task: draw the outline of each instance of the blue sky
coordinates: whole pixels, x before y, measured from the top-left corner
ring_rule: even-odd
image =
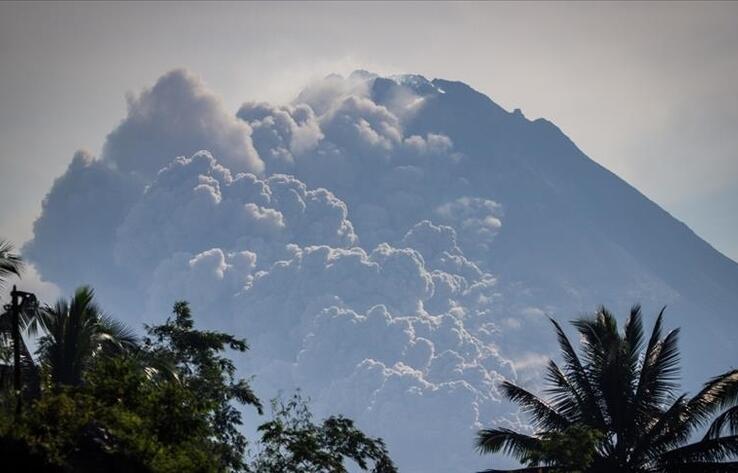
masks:
[[[528,118],[544,117],[558,124],[590,157],[617,173],[689,226],[726,255],[738,260],[738,97],[733,89],[738,81],[738,5],[727,3],[488,4],[478,3],[388,3],[166,4],[8,3],[0,4],[0,156],[0,198],[7,204],[0,208],[0,234],[19,243],[31,237],[31,225],[54,178],[62,174],[77,149],[87,148],[97,155],[106,135],[125,114],[125,92],[139,90],[173,67],[187,67],[199,74],[234,113],[244,100],[289,101],[310,78],[362,68],[384,73],[410,72],[467,82],[508,109],[521,108]]]

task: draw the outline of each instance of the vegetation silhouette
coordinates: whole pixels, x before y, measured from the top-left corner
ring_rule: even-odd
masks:
[[[347,473],[347,461],[376,473],[397,472],[382,440],[366,436],[348,419],[337,415],[314,424],[306,402],[298,394],[286,404],[274,402],[274,417],[259,427],[260,438],[252,455],[241,428],[243,406],[251,406],[262,415],[262,405],[247,380],[239,377],[231,355],[248,351],[246,340],[224,332],[197,329],[189,306],[184,300],[174,304],[172,315],[161,325],[145,326],[146,335],[140,340],[134,331],[102,312],[94,300],[94,291],[86,285],[76,290],[71,300],[60,299],[56,304],[23,314],[19,321],[27,337],[39,336],[36,357],[32,356],[23,337],[18,338],[22,354],[22,389],[16,393],[8,375],[13,372],[11,316],[8,311],[0,314],[0,456],[10,471],[167,473],[181,472],[214,473],[247,471]],[[22,262],[9,245],[0,241],[0,280],[21,274]],[[20,395],[27,401],[20,415],[14,413],[15,398]]]
[[[389,456],[383,441],[369,437],[356,428],[352,420],[341,416],[331,416],[318,425],[313,420],[306,401],[299,392],[285,402],[279,399],[272,401],[273,419],[261,425],[258,430],[261,434],[260,449],[252,465],[254,473],[320,473],[324,472],[339,473],[348,473],[344,463],[345,459],[349,459],[363,470],[369,470],[371,464],[373,473],[396,473],[396,469]]]
[[[258,427],[259,438],[252,451],[242,430],[243,407],[250,406],[261,415],[264,407],[246,379],[239,377],[232,355],[248,351],[246,340],[224,332],[197,329],[188,303],[175,302],[171,316],[160,325],[146,326],[144,338],[106,314],[96,305],[92,288],[83,285],[70,300],[60,299],[55,305],[21,312],[17,320],[27,337],[37,337],[38,349],[34,358],[23,337],[12,338],[11,313],[0,313],[0,455],[12,471],[64,472],[163,472],[347,473],[351,464],[366,472],[393,473],[397,471],[382,440],[362,433],[350,419],[336,415],[315,423],[306,400],[299,393],[285,402],[279,399],[272,401],[272,418]],[[696,395],[678,394],[679,365],[678,328],[664,334],[662,309],[649,336],[645,335],[640,307],[634,305],[621,332],[614,316],[604,308],[573,323],[582,343],[578,353],[560,325],[552,319],[564,363],[548,362],[546,400],[508,381],[501,384],[502,392],[531,418],[534,433],[516,431],[503,427],[480,430],[475,443],[480,453],[506,453],[526,466],[513,470],[485,470],[489,472],[646,473],[738,472],[738,370],[732,370],[710,379]],[[0,240],[0,284],[22,272],[22,261],[7,242]],[[8,375],[14,372],[13,343],[20,349],[22,387],[16,391]],[[28,400],[21,414],[12,412],[15,398]]]
[[[35,332],[39,326],[45,334],[39,341],[38,353],[41,366],[47,375],[47,382],[56,387],[63,386],[79,386],[82,382],[83,374],[96,357],[134,349],[136,345],[136,337],[134,331],[103,313],[94,301],[94,291],[88,286],[83,286],[77,289],[71,300],[60,299],[51,307],[46,307],[30,320],[28,328]]]
[[[503,428],[484,429],[478,432],[476,443],[479,452],[487,454],[500,452],[512,456],[527,467],[515,470],[490,470],[486,471],[620,473],[652,472],[656,473],[737,472],[738,445],[738,370],[732,370],[710,379],[696,396],[677,395],[679,368],[678,329],[663,334],[663,310],[659,314],[649,338],[645,338],[640,307],[634,305],[621,333],[613,315],[604,308],[599,309],[594,316],[581,318],[573,322],[582,342],[579,355],[560,325],[552,320],[561,351],[563,367],[550,360],[547,370],[545,400],[510,382],[504,382],[501,387],[505,397],[519,405],[532,421],[536,433],[530,434]]]

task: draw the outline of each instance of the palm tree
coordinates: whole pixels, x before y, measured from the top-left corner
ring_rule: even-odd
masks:
[[[96,356],[117,353],[134,348],[137,342],[134,332],[126,326],[102,313],[94,301],[94,291],[88,286],[79,287],[70,301],[61,299],[52,307],[47,307],[41,311],[39,323],[46,334],[39,341],[38,355],[44,372],[48,375],[51,385],[57,387],[63,385],[76,386],[81,384],[84,372]]]
[[[679,367],[678,330],[673,330],[662,336],[663,309],[658,317],[649,339],[645,340],[640,307],[634,306],[621,334],[613,315],[602,307],[593,317],[578,319],[573,324],[581,338],[580,357],[559,324],[552,319],[562,354],[563,368],[553,361],[549,362],[546,379],[548,386],[545,400],[510,382],[504,382],[501,387],[505,397],[520,405],[523,412],[531,417],[535,433],[530,435],[503,428],[480,430],[476,443],[479,453],[506,453],[529,466],[515,470],[491,470],[487,471],[550,472],[578,471],[605,473],[685,473],[738,472],[738,374],[738,370],[729,371],[708,381],[694,397],[676,394]],[[579,470],[552,453],[548,439],[565,437],[573,428],[584,428],[599,433],[589,464]],[[697,434],[703,434],[701,439],[689,443]]]

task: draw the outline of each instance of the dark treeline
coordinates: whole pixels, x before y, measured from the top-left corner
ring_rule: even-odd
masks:
[[[375,473],[397,472],[381,439],[369,437],[356,428],[351,420],[337,415],[316,423],[299,392],[289,399],[272,401],[270,421],[258,423],[264,407],[246,379],[239,377],[232,357],[248,351],[247,341],[225,332],[198,330],[187,302],[176,302],[171,316],[161,325],[145,326],[145,336],[139,339],[134,331],[102,312],[95,302],[92,288],[81,286],[69,300],[62,299],[51,306],[40,306],[14,292],[19,304],[8,304],[0,316],[0,457],[4,471],[33,472],[192,472],[213,473],[246,471],[255,472],[347,472],[347,463]],[[22,262],[4,242],[0,247],[0,281],[21,272]],[[257,442],[250,446],[241,430],[243,408],[249,408],[260,435]],[[36,337],[38,348],[34,357],[26,346],[25,337]]]
[[[62,472],[266,472],[345,473],[351,464],[362,470],[383,473],[397,472],[382,440],[365,435],[348,419],[337,415],[316,423],[299,391],[292,398],[272,400],[270,421],[257,422],[265,407],[246,379],[240,378],[231,357],[248,351],[247,341],[227,333],[198,330],[187,302],[175,302],[171,316],[162,325],[146,326],[144,337],[100,311],[90,287],[82,287],[68,300],[41,306],[23,298],[16,307],[9,303],[0,317],[0,458],[17,471]],[[678,329],[664,333],[662,311],[649,335],[645,332],[640,307],[633,307],[622,330],[606,308],[573,322],[581,344],[578,352],[558,322],[552,321],[561,350],[562,363],[548,362],[543,398],[508,381],[501,384],[502,393],[531,419],[530,430],[518,432],[502,426],[480,430],[475,444],[481,454],[502,453],[513,457],[523,466],[513,470],[485,470],[489,472],[515,471],[522,473],[738,473],[738,369],[711,378],[693,397],[678,391],[679,366]],[[22,262],[7,244],[0,241],[0,282],[21,272]],[[258,426],[259,438],[250,446],[240,427],[247,420]],[[36,337],[38,349],[32,355],[25,342],[26,337]]]

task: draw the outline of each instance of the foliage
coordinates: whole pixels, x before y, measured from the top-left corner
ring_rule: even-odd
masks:
[[[224,333],[196,330],[187,303],[176,303],[174,317],[162,325],[148,328],[149,336],[140,345],[122,329],[121,325],[103,316],[92,302],[92,291],[82,287],[69,304],[61,300],[56,307],[46,312],[40,326],[48,332],[41,339],[39,354],[52,382],[26,410],[18,422],[11,423],[9,412],[0,417],[0,446],[21,445],[12,455],[24,455],[43,459],[44,468],[56,468],[62,471],[102,471],[200,472],[209,473],[244,470],[245,437],[238,431],[242,416],[233,403],[251,403],[261,410],[261,405],[245,380],[236,379],[234,363],[222,353],[230,349],[242,352],[247,349],[246,342]]]
[[[196,395],[179,382],[154,382],[140,359],[129,356],[120,356],[100,360],[86,377],[84,387],[80,390],[97,400],[99,409],[92,418],[105,425],[115,442],[114,449],[136,459],[155,472],[177,472],[182,471],[213,472],[226,471],[218,466],[222,463],[211,440],[214,434],[208,419],[209,415]]]
[[[4,416],[0,428],[0,444],[7,448],[11,445],[15,445],[14,449],[5,452],[4,459],[11,464],[25,464],[29,461],[36,466],[28,471],[48,472],[89,471],[102,470],[135,472],[142,471],[149,471],[139,460],[122,452],[116,451],[115,441],[105,426],[113,413],[102,409],[102,405],[90,394],[64,388],[34,401],[31,409],[25,410],[22,418],[8,425],[8,418]]]
[[[585,425],[571,425],[561,432],[545,432],[540,435],[540,446],[538,450],[532,452],[526,462],[533,464],[567,465],[566,470],[562,469],[560,473],[580,473],[585,471],[591,466],[595,459],[598,446],[603,438],[603,434]]]
[[[239,406],[252,405],[261,415],[263,407],[247,381],[237,377],[235,365],[228,352],[242,353],[248,349],[246,341],[226,333],[196,329],[188,304],[180,301],[174,305],[173,315],[160,325],[146,327],[147,335],[139,342],[131,331],[102,313],[94,303],[92,289],[83,286],[68,303],[62,299],[52,308],[46,308],[34,321],[26,320],[26,329],[33,324],[45,333],[40,340],[38,352],[47,381],[16,420],[9,409],[0,409],[0,451],[6,464],[21,464],[30,471],[54,473],[103,471],[137,473],[221,473],[252,470],[261,471],[345,472],[344,460],[352,461],[365,470],[371,462],[375,473],[396,473],[381,440],[369,438],[355,428],[351,420],[332,416],[320,425],[313,424],[305,403],[298,397],[277,410],[275,418],[259,428],[262,436],[260,454],[253,465],[246,464],[247,440],[240,430],[242,416]]]
[[[286,403],[279,400],[273,401],[273,419],[259,427],[261,434],[261,449],[254,463],[254,472],[259,473],[347,473],[345,461],[350,460],[363,470],[369,470],[369,463],[373,464],[371,471],[377,473],[396,473],[396,469],[389,456],[382,440],[369,437],[356,428],[351,420],[340,416],[330,417],[319,424],[315,424],[306,403],[298,392]]]
[[[14,253],[14,249],[12,244],[6,240],[0,239],[0,288],[7,278],[14,275],[19,277],[23,266],[23,262],[20,256]]]
[[[218,455],[220,467],[228,469],[240,470],[246,467],[243,461],[247,440],[238,428],[242,423],[241,413],[233,404],[253,405],[261,414],[262,405],[246,380],[236,378],[236,369],[232,360],[221,354],[227,349],[244,353],[248,348],[246,341],[222,332],[195,330],[191,313],[187,302],[177,302],[174,306],[174,317],[169,319],[162,325],[147,328],[149,335],[144,341],[143,349],[149,359],[158,360],[158,364],[174,367],[180,384],[192,398],[194,411],[205,413],[205,419],[213,438],[211,447]],[[169,383],[164,386],[171,386],[175,384]],[[182,433],[187,434],[187,428]]]
[[[582,339],[581,355],[577,353],[559,324],[553,321],[564,361],[563,368],[551,360],[548,369],[548,400],[542,399],[520,387],[508,382],[501,384],[507,398],[516,403],[529,415],[538,431],[537,435],[528,435],[505,429],[487,429],[479,432],[476,445],[481,453],[507,453],[530,467],[519,471],[569,471],[584,468],[585,472],[609,473],[698,471],[707,473],[738,471],[738,462],[733,461],[738,455],[738,370],[727,372],[709,381],[701,392],[691,398],[676,395],[679,355],[677,344],[678,329],[662,335],[663,310],[659,316],[649,338],[645,339],[640,308],[636,306],[632,310],[621,334],[618,330],[615,318],[603,307],[593,317],[576,320],[573,324]],[[595,444],[594,457],[583,465],[569,454],[580,443],[585,446]],[[585,429],[577,434],[585,437],[575,441],[567,437],[573,428]],[[707,433],[701,440],[689,444],[691,438],[707,427]]]
[[[39,341],[38,353],[41,365],[51,384],[56,387],[64,385],[77,386],[82,383],[83,374],[97,355],[109,355],[133,348],[136,344],[135,334],[127,327],[104,314],[94,301],[94,291],[88,286],[79,287],[70,301],[61,299],[52,307],[47,307],[42,310],[40,316],[32,322],[38,323],[46,334]]]

